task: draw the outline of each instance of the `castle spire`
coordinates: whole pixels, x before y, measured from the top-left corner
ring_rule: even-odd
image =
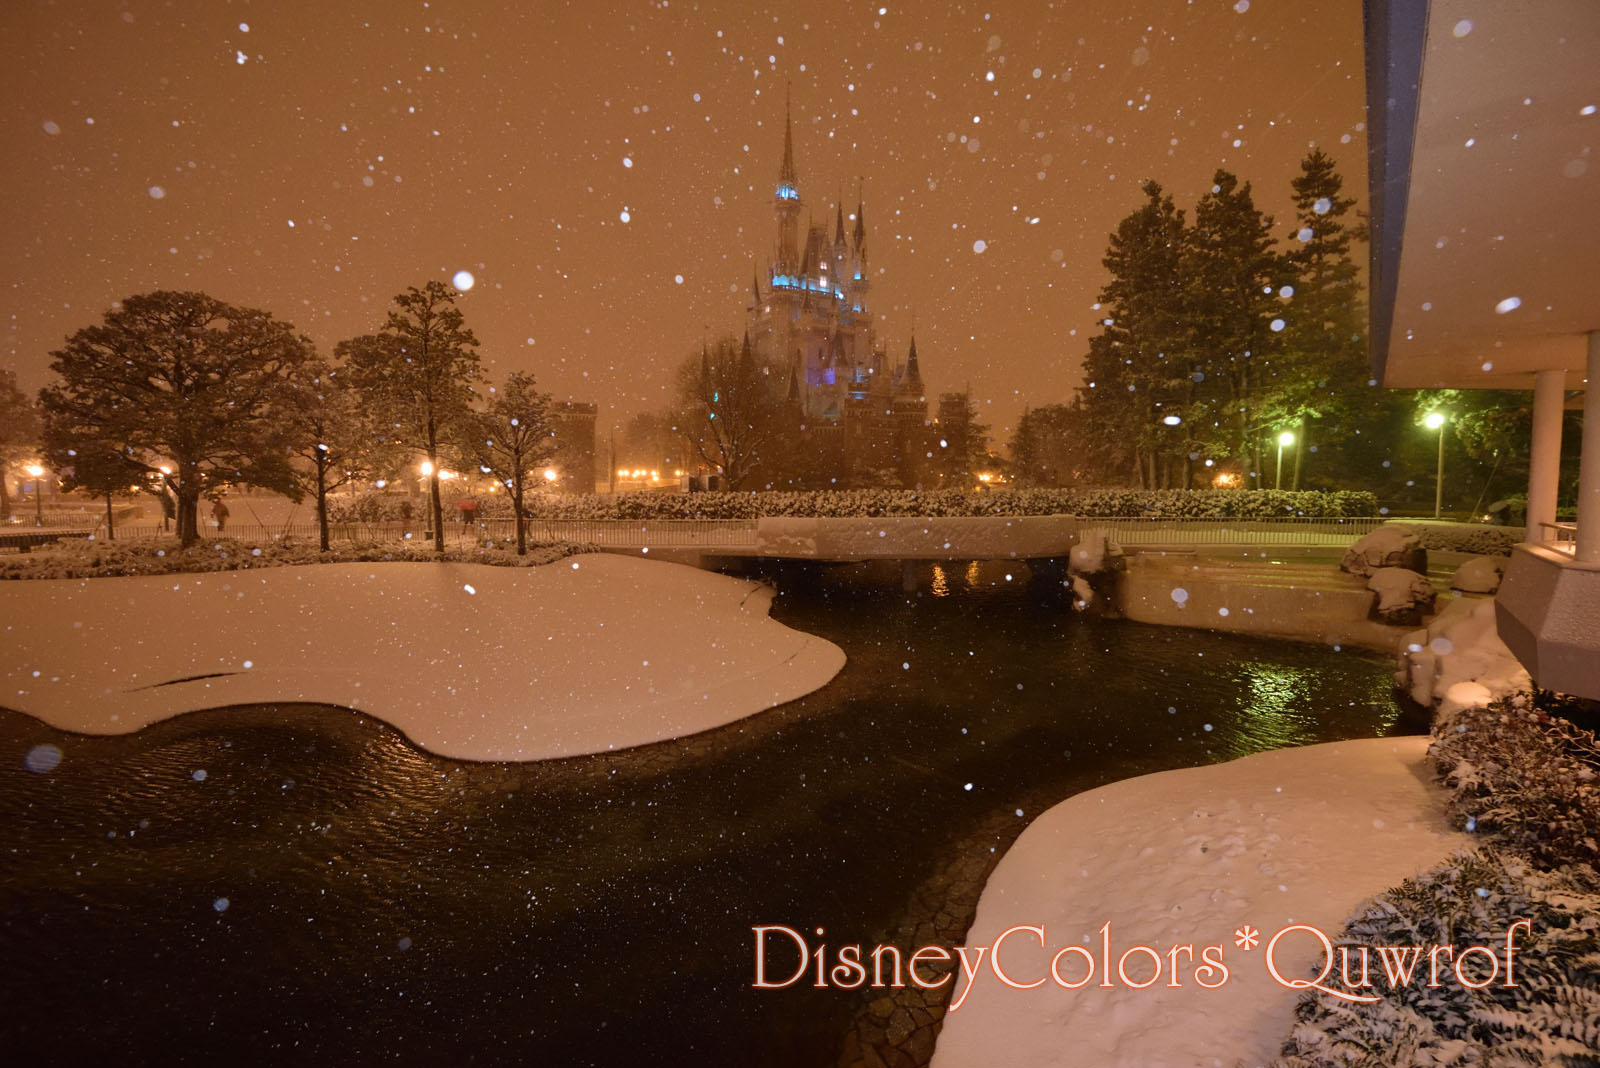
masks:
[[[792,134],[792,122],[789,92],[786,85],[786,109],[783,159],[780,174],[780,189],[784,187],[797,190],[798,182],[797,173],[794,158]]]

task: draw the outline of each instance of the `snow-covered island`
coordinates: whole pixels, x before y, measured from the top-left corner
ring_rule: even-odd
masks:
[[[846,662],[838,646],[770,620],[771,588],[691,568],[613,555],[587,554],[532,569],[463,564],[356,563],[143,577],[0,583],[0,703],[66,730],[100,734],[125,733],[185,712],[241,704],[315,702],[354,708],[389,723],[419,745],[442,756],[481,761],[532,760],[621,749],[705,731],[802,696],[828,683]]]

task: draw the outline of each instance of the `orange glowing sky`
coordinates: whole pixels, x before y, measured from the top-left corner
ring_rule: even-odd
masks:
[[[48,352],[122,296],[155,289],[194,289],[275,312],[330,351],[336,340],[376,329],[394,292],[468,269],[477,283],[461,300],[492,378],[529,369],[557,396],[600,402],[600,427],[666,401],[671,367],[713,332],[741,330],[753,271],[775,242],[771,197],[781,154],[785,82],[791,84],[801,195],[819,218],[864,185],[880,339],[901,360],[914,322],[929,393],[972,387],[1001,442],[1023,406],[1068,400],[1091,332],[1106,235],[1140,201],[1139,182],[1155,177],[1190,208],[1220,165],[1251,181],[1287,239],[1288,180],[1311,143],[1328,149],[1365,207],[1360,0],[1125,3],[1121,0],[904,5],[833,0],[773,5],[678,0],[635,3],[280,2],[17,0],[0,10],[0,83],[4,90],[4,356],[30,391],[47,382]]]

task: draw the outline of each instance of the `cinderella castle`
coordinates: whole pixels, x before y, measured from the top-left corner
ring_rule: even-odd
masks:
[[[842,205],[836,205],[831,237],[825,214],[820,224],[810,217],[800,193],[790,117],[786,114],[783,153],[774,198],[778,237],[766,270],[757,269],[748,316],[748,335],[757,352],[789,371],[789,401],[800,411],[800,446],[837,471],[846,483],[914,486],[925,481],[930,440],[929,409],[913,337],[904,364],[892,364],[875,336],[869,302],[871,286],[864,206],[859,203],[848,235]],[[801,214],[807,214],[806,228],[801,231]]]

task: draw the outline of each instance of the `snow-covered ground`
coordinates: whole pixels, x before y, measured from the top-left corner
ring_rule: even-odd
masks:
[[[596,553],[530,569],[467,564],[351,563],[206,574],[0,583],[0,704],[78,733],[124,733],[185,712],[242,703],[319,702],[355,708],[392,724],[423,748],[448,757],[478,760],[528,760],[597,752],[679,737],[728,723],[818,689],[842,669],[845,658],[838,646],[770,620],[768,587],[671,564]]]
[[[1308,924],[1334,939],[1357,904],[1474,843],[1447,825],[1441,789],[1431,784],[1424,736],[1339,742],[1259,754],[1224,764],[1159,773],[1122,781],[1076,796],[1042,814],[1007,852],[984,890],[966,945],[992,947],[998,935],[1019,924],[1044,928],[1044,946],[1032,932],[1013,933],[1003,944],[1002,969],[1015,982],[1047,981],[1033,989],[1012,989],[995,977],[986,958],[960,1009],[946,1014],[933,1068],[1060,1065],[1255,1066],[1271,1059],[1290,1030],[1297,992],[1278,984],[1265,967],[1265,943],[1286,926]],[[1296,931],[1278,945],[1273,961],[1284,979],[1304,979],[1323,952],[1312,934]],[[1072,990],[1048,980],[1052,955],[1073,944],[1090,952],[1098,968],[1089,984]],[[1115,974],[1120,956],[1136,944],[1153,948],[1164,968],[1156,983],[1133,990]],[[1194,975],[1207,946],[1218,946],[1229,977],[1215,989],[1204,989]],[[1142,983],[1153,971],[1151,957],[1136,951],[1125,963],[1129,980]],[[1112,987],[1102,987],[1102,925],[1110,922]],[[1066,983],[1085,975],[1084,955],[1073,951],[1058,966]],[[1236,945],[1236,932],[1247,925],[1261,933],[1250,950]],[[1180,954],[1173,988],[1170,950],[1192,945],[1193,963]],[[960,997],[967,980],[957,978],[954,997]],[[1216,983],[1221,973],[1202,973],[1199,978]]]

